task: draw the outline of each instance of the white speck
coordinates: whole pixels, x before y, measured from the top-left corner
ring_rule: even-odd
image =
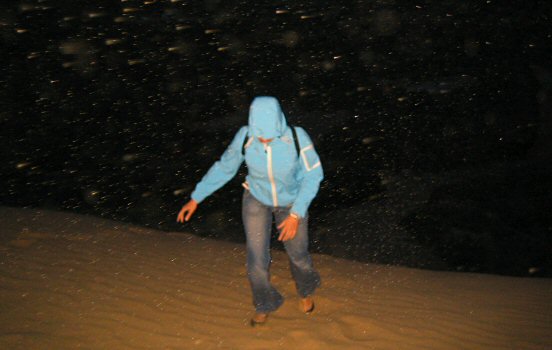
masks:
[[[91,18],[97,18],[105,16],[107,14],[100,12],[90,12],[92,13],[88,13],[88,17]]]
[[[121,39],[113,38],[109,39],[107,39],[105,40],[105,44],[108,45],[108,46],[117,44],[121,42]]]
[[[177,189],[173,191],[173,193],[176,197],[177,196],[185,192],[185,190],[183,189]]]
[[[16,166],[17,169],[21,169],[29,166],[31,164],[28,162],[21,162],[23,163],[18,163]]]
[[[323,61],[322,68],[327,71],[331,70],[335,68],[335,63],[333,62],[325,61],[324,63]]]
[[[302,15],[301,14],[300,19],[305,20],[314,18],[319,17],[321,16],[318,14],[314,14],[316,15]]]
[[[129,59],[128,62],[129,65],[133,65],[145,63],[145,60],[143,59]]]
[[[21,4],[19,8],[21,9],[19,10],[23,12],[27,11],[31,11],[35,10],[35,6],[30,4]]]
[[[137,8],[131,7],[127,7],[129,8],[123,8],[123,13],[132,13],[140,10]]]
[[[366,145],[371,143],[377,140],[377,138],[375,137],[365,137],[362,139],[362,143]]]
[[[138,155],[136,154],[125,154],[124,156],[123,154],[122,160],[126,162],[132,161],[138,158]]]

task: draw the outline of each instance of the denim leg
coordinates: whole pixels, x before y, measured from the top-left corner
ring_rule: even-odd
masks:
[[[289,257],[291,273],[295,281],[298,294],[303,298],[314,293],[315,289],[321,285],[321,281],[318,272],[314,269],[311,257],[308,251],[308,215],[301,219],[296,234],[293,239],[285,241],[284,246]],[[278,226],[289,214],[289,208],[279,208],[275,213],[276,222]]]
[[[247,189],[244,193],[242,201],[242,218],[244,225],[246,235],[247,253],[247,270],[253,297],[253,304],[257,312],[266,313],[271,312],[279,308],[283,302],[283,297],[271,284],[269,270],[271,258],[270,257],[270,243],[272,224],[272,209],[256,200]]]

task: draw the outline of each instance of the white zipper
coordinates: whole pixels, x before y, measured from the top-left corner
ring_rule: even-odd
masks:
[[[270,181],[271,185],[272,192],[273,206],[276,207],[278,206],[278,201],[277,197],[276,186],[273,175],[272,164],[272,151],[271,147],[265,144],[264,143],[267,154],[267,165],[269,181]]]

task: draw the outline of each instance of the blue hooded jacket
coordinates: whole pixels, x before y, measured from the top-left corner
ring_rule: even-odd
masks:
[[[290,212],[302,218],[306,216],[309,205],[318,192],[319,185],[323,178],[323,171],[319,157],[315,150],[311,140],[305,130],[299,127],[295,127],[301,149],[298,156],[294,143],[292,130],[287,125],[285,116],[276,98],[268,96],[255,97],[250,107],[249,116],[249,125],[241,127],[228,147],[218,161],[214,163],[202,179],[196,186],[191,196],[198,204],[234,177],[244,159],[249,170],[244,185],[257,200],[266,205],[276,207],[291,207]],[[260,143],[258,136],[267,139],[274,138],[269,144]],[[245,157],[242,151],[246,136]]]

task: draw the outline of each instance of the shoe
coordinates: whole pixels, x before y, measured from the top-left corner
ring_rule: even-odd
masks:
[[[307,314],[309,314],[313,312],[315,308],[315,304],[313,300],[312,306],[309,309],[304,312]]]
[[[313,312],[315,308],[315,304],[311,297],[309,296],[307,297],[302,299],[302,301],[309,300],[311,301],[311,305],[306,311],[303,307],[303,311],[307,314],[309,314]],[[304,307],[304,304],[303,305]]]
[[[251,328],[252,327],[253,327],[265,324],[267,321],[268,317],[268,313],[256,313],[250,321]]]

